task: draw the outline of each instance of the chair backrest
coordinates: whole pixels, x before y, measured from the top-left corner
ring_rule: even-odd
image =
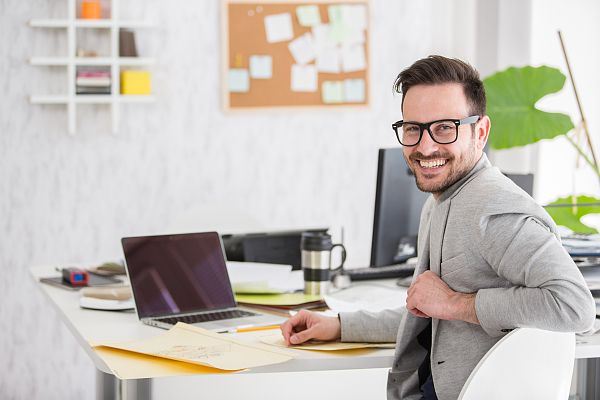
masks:
[[[549,400],[568,400],[573,371],[576,341],[574,333],[553,332],[528,328],[521,328],[513,330],[492,347],[480,361],[467,380],[457,400],[504,400],[508,399]]]

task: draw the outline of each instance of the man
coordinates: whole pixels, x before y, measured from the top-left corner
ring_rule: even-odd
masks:
[[[432,194],[423,207],[418,238],[418,262],[413,282],[408,291],[406,307],[374,313],[369,312],[341,313],[339,318],[328,318],[303,310],[280,327],[287,344],[301,343],[309,339],[382,342],[397,341],[395,359],[388,377],[388,399],[456,399],[471,372],[488,350],[510,330],[520,327],[576,332],[589,330],[595,318],[594,301],[578,269],[561,245],[555,224],[549,215],[530,197],[491,165],[483,151],[492,124],[485,114],[486,102],[484,87],[476,70],[459,60],[433,56],[416,62],[399,75],[394,85],[397,92],[402,93],[402,113],[405,119],[393,125],[419,189]]]

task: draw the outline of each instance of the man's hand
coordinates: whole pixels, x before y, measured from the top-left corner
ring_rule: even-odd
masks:
[[[407,295],[407,309],[416,316],[428,318],[430,317],[447,320],[461,320],[475,324],[479,324],[475,309],[475,301],[476,293],[470,294],[459,293],[454,291],[434,273],[430,271],[426,271],[417,277],[408,290]]]
[[[289,319],[281,325],[281,330],[287,346],[291,344],[300,344],[310,339],[314,339],[327,341],[336,340],[341,337],[341,326],[338,317],[327,317],[305,310],[300,310],[297,314]]]

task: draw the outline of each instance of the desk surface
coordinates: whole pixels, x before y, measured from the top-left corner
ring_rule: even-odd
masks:
[[[80,292],[70,291],[39,282],[40,277],[58,276],[54,266],[33,267],[30,271],[33,278],[48,301],[85,351],[99,370],[111,374],[110,370],[87,343],[86,339],[111,339],[134,340],[152,337],[165,332],[165,330],[142,324],[138,319],[135,312],[105,311],[83,309],[79,307]],[[240,373],[261,373],[340,370],[374,368],[388,368],[392,365],[394,349],[365,349],[327,352],[298,350],[288,349],[298,353],[298,358],[285,363],[249,369]],[[267,331],[226,334],[248,342],[255,343],[261,343],[255,336],[259,334],[263,334]]]
[[[146,338],[155,336],[164,332],[162,329],[145,325],[139,322],[135,312],[123,312],[88,310],[79,307],[79,292],[69,291],[39,282],[40,277],[54,276],[58,274],[53,266],[39,266],[31,269],[31,275],[44,295],[98,369],[106,373],[111,373],[107,366],[88,345],[86,339],[110,339],[133,340]],[[345,352],[324,352],[295,350],[289,349],[298,353],[298,358],[285,363],[251,369],[241,373],[259,373],[317,371],[359,369],[374,368],[388,368],[392,365],[394,351],[390,349],[375,349],[351,350],[352,357],[347,357]],[[575,358],[579,359],[600,357],[600,334],[586,337],[578,337]],[[251,343],[262,343],[256,338],[257,332],[245,332],[229,335]]]

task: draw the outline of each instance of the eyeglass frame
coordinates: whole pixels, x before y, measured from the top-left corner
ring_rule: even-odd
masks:
[[[461,119],[442,119],[434,121],[427,123],[420,123],[400,120],[392,124],[392,128],[396,135],[398,141],[402,146],[411,147],[418,145],[422,139],[423,133],[426,129],[429,134],[432,140],[437,143],[444,145],[453,143],[457,141],[458,137],[459,130],[459,126],[462,125],[477,123],[481,118],[478,114],[473,116],[468,117]],[[436,140],[433,135],[430,129],[431,125],[442,121],[446,121],[453,122],[456,128],[456,136],[454,140],[450,142],[446,143],[441,143]],[[415,144],[409,145],[403,144],[400,138],[398,130],[404,124],[412,124],[420,127],[420,133],[419,140]]]

